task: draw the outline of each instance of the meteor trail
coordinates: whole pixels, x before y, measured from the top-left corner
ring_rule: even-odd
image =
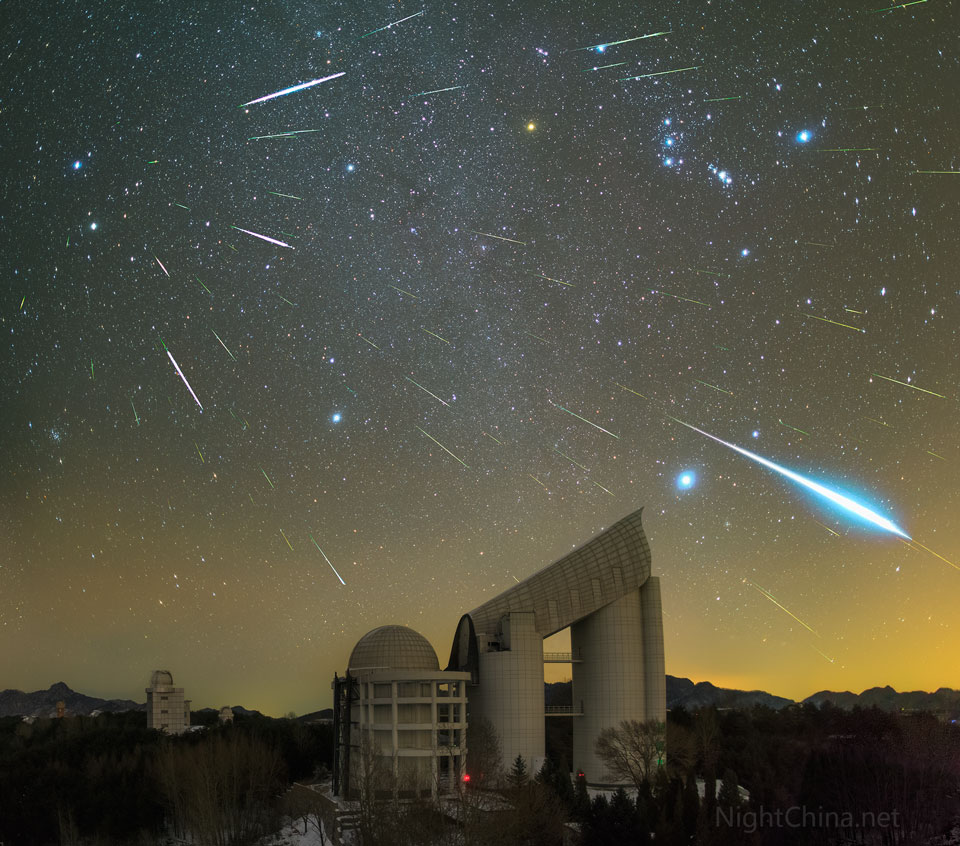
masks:
[[[907,382],[900,381],[892,378],[883,376],[879,374],[873,373],[873,376],[925,393],[941,398],[946,398],[945,396],[935,392],[918,387]]]
[[[503,445],[502,442],[495,437],[484,431],[482,434],[490,438],[500,445]]]
[[[201,460],[201,463],[205,464],[205,461],[198,445],[194,440],[195,446],[195,447]]]
[[[171,276],[161,261],[155,255],[154,257],[155,259],[168,278]]]
[[[564,453],[555,447],[554,446],[554,451],[558,454],[586,472],[590,472],[588,468],[577,462],[569,456]]]
[[[177,372],[195,400],[202,413],[203,407],[193,390],[173,356],[169,349],[165,347],[167,353]]]
[[[570,283],[569,283],[543,275],[543,274],[536,273],[535,275],[540,278],[570,287],[575,287]]]
[[[809,313],[806,315],[815,319],[855,331],[862,333],[866,333],[866,330],[846,324],[845,324],[815,315]]]
[[[130,398],[130,402],[134,413],[136,422],[138,427],[140,424],[140,420],[135,408],[132,398]]]
[[[360,40],[368,36],[387,29],[406,21],[424,14],[424,10],[421,11],[389,24],[364,34],[357,40]]]
[[[287,544],[291,551],[294,551],[292,546],[281,528],[279,531],[283,538]]]
[[[554,403],[548,399],[548,402],[555,407],[563,411],[614,438],[620,440],[619,436],[595,424],[558,404]]]
[[[449,407],[449,403],[441,399],[441,398],[434,394],[412,379],[404,375],[404,378],[441,403],[445,406]]]
[[[358,333],[358,337],[359,337],[375,349],[380,350],[380,347],[379,347],[371,341],[365,338],[362,334]]]
[[[782,419],[778,419],[778,422],[785,427],[810,437],[810,433],[792,426],[783,422]]]
[[[653,290],[650,292],[674,298],[675,299],[697,304],[703,305],[709,308],[713,308],[710,305],[704,302],[662,291]]]
[[[431,331],[421,327],[423,331],[444,342],[450,345],[450,341],[446,339]]]
[[[652,73],[641,75],[623,78],[619,81],[624,81],[640,79],[653,77],[675,73],[690,70],[697,69],[701,66],[691,66],[667,71]]]
[[[267,192],[276,196],[297,200],[301,200],[304,198],[298,196],[281,193],[272,191]]]
[[[308,82],[299,84],[245,103],[240,106],[241,108],[290,94],[313,86],[345,75],[346,72],[339,72],[328,76]]]
[[[613,67],[621,66],[627,64],[627,62],[618,62],[615,63],[587,68],[582,69],[581,72],[590,72]]]
[[[412,95],[417,97],[422,96],[454,90],[461,89],[465,87],[464,85],[455,86],[428,91],[420,92],[414,95]]]
[[[661,31],[636,37],[610,42],[606,42],[594,45],[578,48],[574,48],[567,52],[574,52],[586,50],[596,50],[599,48],[605,48],[635,41],[663,35],[669,34],[673,31]]]
[[[734,444],[725,441],[698,428],[669,415],[670,419],[743,455],[801,485],[849,512],[858,516],[876,526],[910,541],[910,536],[892,522],[876,512],[856,502],[850,498],[825,486]]]
[[[638,396],[645,399],[648,399],[648,397],[621,384],[614,381],[613,383],[622,389]]]
[[[261,471],[264,476],[270,485],[272,487],[270,488],[275,490],[275,488],[272,482],[269,477],[263,469],[261,466]]]
[[[522,245],[527,245],[527,242],[523,242],[518,240],[508,238],[488,233],[485,233],[473,230],[466,230],[474,234],[489,237],[505,241]]]
[[[233,360],[237,361],[236,357],[232,353],[226,346],[222,340],[219,336],[215,331],[211,329],[211,330],[217,339]]]
[[[337,571],[311,534],[310,535],[311,540],[317,548],[341,583],[345,586],[345,582]]]
[[[821,636],[808,625],[778,602],[770,593],[756,584],[748,580],[743,580],[748,584],[755,588],[762,595],[773,603],[810,632],[819,637]]]
[[[412,297],[416,299],[420,298],[416,295],[415,295],[410,292],[392,285],[387,286],[390,287],[399,292]]]
[[[713,389],[720,392],[730,395],[735,395],[731,391],[723,389],[717,386],[705,382],[695,378],[694,381],[700,384]]]
[[[271,238],[242,228],[230,225],[233,229],[274,244],[280,246],[292,249],[294,249],[291,245],[276,239]]]
[[[416,427],[419,431],[439,446],[452,457],[464,466],[465,468],[469,469],[469,465],[466,465],[463,461],[434,438],[418,426]]]

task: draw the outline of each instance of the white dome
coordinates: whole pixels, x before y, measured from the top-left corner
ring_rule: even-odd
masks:
[[[348,667],[350,671],[366,669],[421,669],[433,671],[439,671],[439,662],[435,651],[427,639],[417,632],[407,627],[396,625],[387,625],[375,629],[369,632],[358,641],[351,654]]]

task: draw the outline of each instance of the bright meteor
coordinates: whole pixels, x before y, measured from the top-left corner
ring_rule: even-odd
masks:
[[[173,356],[171,352],[167,349],[167,353],[177,372],[190,392],[199,407],[201,412],[203,411],[203,407],[193,390]]]
[[[271,238],[236,226],[231,226],[231,228],[244,233],[276,245],[292,249],[295,249],[291,245],[276,239]]]
[[[299,84],[265,96],[243,104],[241,104],[241,108],[290,94],[313,86],[345,75],[346,72],[339,72],[323,78],[316,79],[308,82]]]
[[[780,474],[832,502],[847,511],[869,522],[878,527],[908,540],[913,539],[888,519],[842,494],[830,489],[825,486],[734,444],[727,442],[700,429],[667,414],[670,419],[735,451]]]

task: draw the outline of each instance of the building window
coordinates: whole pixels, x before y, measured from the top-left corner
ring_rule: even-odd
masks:
[[[160,713],[163,714],[167,714],[168,712],[168,710],[166,709],[161,709]]]
[[[433,690],[432,683],[428,682],[420,682],[420,695],[423,697],[431,697],[433,694]]]
[[[451,708],[450,704],[444,703],[446,704],[438,704],[437,709],[437,717],[438,723],[446,723],[450,722]]]
[[[160,699],[162,701],[167,701],[168,699],[168,697],[166,696],[162,696],[161,694]]]
[[[392,694],[392,685],[389,683],[379,683],[374,685],[374,698],[378,699],[381,698],[391,698]]]
[[[418,694],[418,682],[398,682],[398,697],[416,697]]]

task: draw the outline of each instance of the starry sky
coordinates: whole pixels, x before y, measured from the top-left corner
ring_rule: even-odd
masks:
[[[168,668],[198,706],[240,704],[274,714],[329,706],[331,679],[363,632],[387,622],[408,625],[430,637],[445,665],[458,617],[642,506],[656,573],[662,578],[668,673],[800,698],[822,689],[959,687],[958,360],[958,45],[942,1],[813,3],[653,2],[280,3],[206,4],[71,2],[45,6],[5,2],[8,35],[0,62],[3,153],[0,462],[0,686],[32,690],[62,680],[90,695],[141,699],[152,668]],[[911,541],[864,521],[729,444],[853,497],[902,529]]]

